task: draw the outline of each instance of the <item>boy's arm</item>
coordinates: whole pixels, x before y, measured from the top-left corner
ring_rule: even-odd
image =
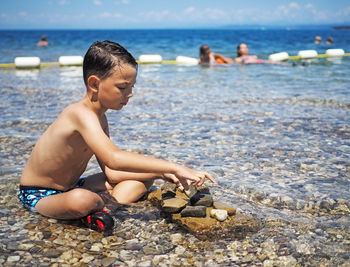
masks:
[[[107,167],[97,159],[99,163],[101,168],[105,174],[107,178],[110,183],[118,183],[127,180],[135,180],[139,181],[144,182],[154,179],[158,179],[157,178],[173,182],[174,183],[178,186],[182,185],[180,181],[176,176],[171,174],[151,173],[137,173],[133,172],[119,171],[113,170]]]
[[[118,183],[127,180],[135,180],[139,181],[144,182],[157,178],[162,178],[162,174],[150,173],[142,173],[130,172],[113,170],[107,167],[106,166],[103,162],[96,157],[97,160],[101,169],[106,176],[109,182],[112,183]],[[103,116],[101,120],[101,125],[106,135],[107,135],[110,139],[108,122],[106,116]]]
[[[180,165],[163,160],[126,151],[120,150],[110,139],[103,130],[100,122],[95,113],[88,109],[86,110],[81,110],[76,119],[77,119],[78,130],[87,144],[99,160],[107,167],[113,170],[141,173],[157,173],[166,174],[164,173],[174,174],[179,181],[187,188],[187,184],[186,180],[190,180],[194,184],[198,185],[203,184],[206,178],[214,182],[215,182],[214,178],[209,174],[205,172],[195,171]]]

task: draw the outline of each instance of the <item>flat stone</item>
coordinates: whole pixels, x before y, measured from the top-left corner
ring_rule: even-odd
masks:
[[[130,239],[132,240],[128,240],[126,241],[126,245],[125,249],[128,250],[141,250],[142,248],[142,247],[138,239]]]
[[[47,248],[49,249],[44,249],[43,254],[43,256],[50,258],[55,258],[59,257],[62,253],[63,252],[52,248]]]
[[[213,204],[213,199],[210,194],[205,194],[198,192],[190,199],[191,205],[196,206],[202,206],[211,207]]]
[[[102,259],[101,262],[102,266],[110,266],[118,259],[114,257],[106,257]]]
[[[16,262],[20,260],[20,256],[16,255],[12,256],[9,256],[7,259],[8,262]]]
[[[169,199],[163,200],[162,206],[162,210],[165,212],[170,213],[175,213],[180,211],[189,203],[185,200],[180,198],[171,198]]]
[[[209,188],[206,184],[202,184],[204,185],[198,186],[196,187],[197,191],[204,194],[210,194]]]
[[[206,217],[206,207],[204,206],[186,206],[181,212],[181,216],[184,217]]]
[[[170,191],[171,192],[172,192],[176,193],[176,188],[177,188],[176,184],[168,182],[166,182],[161,188],[162,193]]]
[[[191,185],[190,185],[188,190],[186,190],[184,191],[186,195],[190,198],[196,194],[197,192],[197,190],[195,186]]]
[[[187,196],[185,192],[179,189],[176,191],[176,197],[179,198],[183,199],[187,201],[189,201],[190,198]]]
[[[18,250],[22,250],[26,251],[32,248],[33,246],[34,248],[34,244],[23,243],[19,245],[18,246]]]
[[[152,205],[160,207],[158,206],[162,205],[160,204],[162,200],[162,193],[160,189],[153,191],[148,194],[148,199],[151,203]]]
[[[213,207],[216,209],[226,210],[228,214],[229,215],[231,216],[235,214],[236,212],[236,208],[233,206],[223,202],[214,201],[213,203]]]

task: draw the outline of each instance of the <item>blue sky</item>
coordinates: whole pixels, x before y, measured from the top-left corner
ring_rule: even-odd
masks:
[[[142,28],[182,28],[215,27],[229,25],[274,25],[321,24],[350,24],[350,0],[344,0],[239,0],[175,0],[171,1],[165,0],[2,0],[0,12],[0,29],[119,29]]]

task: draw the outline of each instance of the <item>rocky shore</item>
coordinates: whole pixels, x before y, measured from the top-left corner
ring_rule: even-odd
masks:
[[[303,214],[295,221],[283,221],[281,214],[277,217],[265,217],[263,221],[263,227],[253,233],[245,233],[242,237],[210,238],[198,238],[195,233],[190,232],[177,222],[174,222],[159,209],[146,200],[130,206],[119,205],[107,196],[103,196],[115,221],[115,227],[110,235],[106,235],[84,228],[76,221],[59,221],[43,217],[29,212],[23,208],[17,199],[16,195],[18,176],[13,176],[5,183],[0,184],[0,213],[1,217],[0,232],[0,266],[138,266],[142,267],[151,266],[267,266],[349,266],[350,246],[350,232],[339,225],[344,225],[346,218],[339,217],[334,226],[330,227],[321,223],[309,223],[309,218],[304,221],[302,217],[308,214]],[[237,211],[243,215],[252,216],[242,210],[246,207],[242,204]],[[342,246],[333,246],[338,242],[342,242]]]

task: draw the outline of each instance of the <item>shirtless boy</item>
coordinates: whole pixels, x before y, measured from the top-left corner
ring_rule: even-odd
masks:
[[[113,220],[110,215],[103,210],[104,204],[102,199],[96,192],[107,191],[120,203],[127,204],[137,201],[147,190],[156,178],[170,180],[181,187],[188,188],[188,184],[199,185],[203,184],[205,179],[215,182],[212,176],[206,172],[196,171],[177,164],[131,152],[120,150],[110,139],[107,119],[105,114],[108,109],[121,110],[132,96],[132,90],[136,80],[138,66],[134,58],[128,51],[118,44],[110,41],[103,41],[92,44],[84,57],[83,70],[84,82],[87,89],[85,97],[81,101],[72,104],[65,108],[55,121],[50,125],[35,145],[21,176],[20,183],[19,198],[27,209],[40,213],[45,216],[60,219],[74,219],[81,218],[89,228],[99,231],[107,230],[113,226]],[[103,172],[80,179],[89,161],[94,154]]]

